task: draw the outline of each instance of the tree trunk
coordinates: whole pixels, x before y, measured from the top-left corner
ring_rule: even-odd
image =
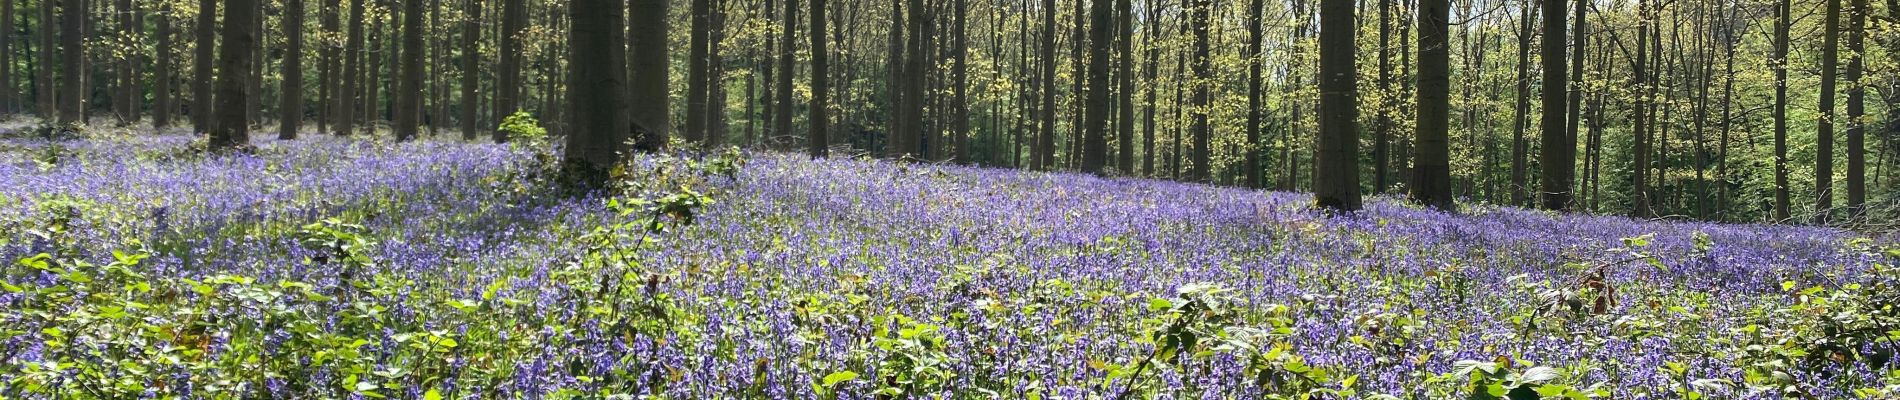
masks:
[[[1193,42],[1192,76],[1195,82],[1190,85],[1193,92],[1190,105],[1192,146],[1190,150],[1192,164],[1188,170],[1186,180],[1194,182],[1209,182],[1211,177],[1210,134],[1208,107],[1211,97],[1207,82],[1201,82],[1213,78],[1211,68],[1210,15],[1213,5],[1210,0],[1190,0],[1190,13]],[[1346,14],[1350,14],[1350,0],[1335,1],[1347,4],[1341,7],[1347,7]],[[1347,25],[1342,25],[1349,27],[1351,22],[1346,20]]]
[[[1253,0],[1249,2],[1247,21],[1249,36],[1245,50],[1247,71],[1247,109],[1245,130],[1246,144],[1244,161],[1246,187],[1257,188],[1264,187],[1263,173],[1260,158],[1264,94],[1262,86],[1262,71],[1264,44],[1264,34],[1262,16],[1264,4],[1263,0]],[[1383,141],[1376,147],[1383,151]],[[1385,13],[1382,7],[1381,16],[1383,22]],[[1382,55],[1384,47],[1382,43],[1381,48]]]
[[[1081,149],[1081,171],[1101,175],[1106,165],[1107,157],[1106,131],[1111,109],[1110,96],[1109,61],[1112,50],[1111,43],[1114,24],[1112,0],[1090,0],[1090,13],[1087,77],[1087,99],[1083,145]]]
[[[1825,0],[1824,33],[1820,72],[1819,98],[1816,138],[1815,185],[1815,214],[1813,223],[1825,225],[1829,222],[1833,206],[1833,153],[1836,85],[1836,80],[1839,56],[1840,16],[1840,0]]]
[[[54,9],[57,5],[57,0],[40,0],[39,7],[39,35],[38,66],[36,70],[36,104],[41,118],[47,118],[56,114],[56,91],[53,71],[54,49],[60,47],[57,43],[57,26]]]
[[[809,118],[810,130],[808,143],[810,156],[814,158],[823,158],[828,155],[829,143],[829,119],[827,115],[829,104],[829,56],[827,52],[826,0],[813,0],[811,7],[811,31],[810,35],[812,56],[811,85],[812,95]]]
[[[1448,139],[1449,119],[1449,7],[1446,0],[1420,0],[1419,12],[1418,89],[1418,118],[1416,126],[1416,152],[1411,200],[1427,206],[1448,211],[1455,208],[1450,173],[1450,159]]]
[[[59,122],[63,125],[75,124],[84,125],[84,99],[87,92],[84,83],[85,68],[83,46],[83,29],[86,9],[85,0],[62,0],[61,4],[60,41],[63,72],[58,102]]]
[[[1531,79],[1529,73],[1531,42],[1536,15],[1533,11],[1534,0],[1527,0],[1520,8],[1520,29],[1518,33],[1517,98],[1514,120],[1514,128],[1512,144],[1511,179],[1512,204],[1520,206],[1529,206],[1531,201],[1529,194],[1530,186],[1528,170],[1528,160],[1529,144],[1525,135],[1529,128],[1530,96]]]
[[[118,85],[115,95],[114,106],[121,126],[128,126],[139,119],[139,95],[141,86],[138,81],[136,68],[139,61],[137,54],[142,50],[136,45],[123,52],[117,61]],[[131,0],[119,0],[115,11],[119,17],[118,35],[120,41],[135,40],[142,27],[142,21]]]
[[[225,45],[219,51],[219,72],[216,84],[216,109],[215,125],[210,135],[209,146],[215,149],[235,148],[248,145],[248,130],[246,104],[248,100],[247,86],[252,65],[256,39],[252,26],[256,17],[256,0],[225,0],[225,15],[222,36]]]
[[[9,115],[17,111],[17,93],[15,83],[14,70],[16,63],[14,57],[13,44],[13,38],[16,33],[14,22],[15,8],[15,1],[5,0],[0,2],[0,114]]]
[[[175,97],[173,93],[173,70],[174,56],[172,50],[173,39],[171,10],[169,5],[159,5],[156,21],[156,56],[155,67],[152,79],[154,104],[153,111],[153,128],[161,130],[172,126],[172,120],[176,107],[173,103]]]
[[[1057,28],[1056,23],[1057,6],[1055,0],[1043,0],[1042,5],[1044,11],[1042,42],[1040,57],[1041,67],[1040,89],[1041,103],[1039,109],[1041,113],[1039,131],[1032,160],[1032,168],[1038,170],[1055,170],[1054,160],[1055,154],[1055,120],[1056,60],[1055,56]]]
[[[467,13],[464,17],[461,41],[462,46],[461,85],[460,116],[459,121],[464,141],[476,141],[481,125],[478,114],[479,94],[481,21],[483,0],[467,0]],[[636,4],[634,10],[640,10]]]
[[[1352,0],[1320,0],[1320,120],[1319,149],[1315,165],[1314,182],[1316,200],[1319,206],[1336,211],[1355,211],[1361,209],[1361,201],[1357,163],[1358,149],[1356,90],[1356,52],[1354,4]]]
[[[780,42],[783,53],[779,55],[778,78],[776,93],[779,97],[778,102],[778,112],[775,116],[774,131],[781,135],[791,135],[794,120],[793,109],[794,98],[795,53],[796,23],[799,17],[797,0],[784,0]],[[689,109],[689,118],[693,117]]]
[[[691,23],[689,47],[686,116],[684,136],[689,143],[705,144],[707,120],[707,100],[709,96],[709,36],[711,21],[711,0],[691,0],[690,19]]]
[[[967,16],[967,0],[954,0],[953,44],[951,50],[953,54],[952,81],[952,132],[954,153],[951,158],[960,163],[970,163],[969,134],[968,74],[967,55],[968,51]]]
[[[345,56],[341,89],[335,94],[337,101],[335,112],[336,121],[333,126],[337,135],[346,136],[353,133],[357,105],[355,101],[365,83],[361,81],[361,63],[364,46],[364,23],[365,3],[370,0],[350,0],[350,18],[345,47]]]
[[[283,13],[287,43],[283,65],[283,76],[281,94],[279,138],[285,140],[296,139],[303,119],[303,74],[302,57],[303,39],[302,34],[304,9],[303,0],[287,0],[286,7]]]
[[[1546,19],[1542,41],[1542,60],[1543,64],[1541,129],[1542,133],[1540,157],[1541,174],[1540,189],[1541,207],[1551,210],[1569,210],[1571,205],[1571,186],[1574,175],[1575,147],[1568,139],[1565,114],[1562,110],[1566,110],[1566,87],[1568,82],[1565,69],[1565,29],[1563,23],[1566,3],[1562,0],[1543,0],[1543,13]]]
[[[631,12],[627,23],[633,33],[629,44],[628,62],[631,79],[629,83],[630,126],[631,134],[636,139],[635,148],[644,151],[657,151],[666,148],[669,131],[669,65],[667,39],[668,29],[668,0],[631,0]]]
[[[500,43],[498,72],[494,118],[501,119],[520,111],[519,100],[521,81],[521,55],[520,36],[525,24],[524,0],[502,0],[502,29],[499,37]],[[493,140],[498,143],[506,142],[508,138],[506,133],[498,129],[493,132]]]
[[[418,135],[422,109],[423,83],[424,79],[423,68],[424,43],[423,38],[424,27],[423,0],[403,0],[405,7],[403,15],[400,88],[396,94],[398,99],[395,114],[395,136],[398,141],[407,141],[415,139]],[[616,29],[612,34],[614,43],[619,43],[621,32]],[[616,78],[613,82],[620,83],[622,79]],[[619,21],[614,21],[614,26],[619,26]],[[610,8],[618,10],[617,4]],[[624,48],[621,53],[624,58]],[[622,71],[617,68],[613,71]]]
[[[593,180],[604,178],[604,173],[618,162],[620,138],[629,130],[624,99],[627,93],[623,81],[627,77],[624,58],[622,5],[617,0],[574,0],[569,7],[571,24],[568,56],[571,72],[569,107],[575,126],[568,130],[564,162],[571,173],[577,173],[581,179]]]
[[[1865,87],[1861,82],[1864,66],[1864,44],[1866,16],[1870,11],[1866,0],[1850,0],[1850,18],[1847,41],[1847,49],[1850,55],[1843,77],[1848,83],[1846,103],[1847,141],[1846,157],[1847,207],[1851,217],[1858,221],[1866,201],[1866,190],[1865,143],[1862,119],[1865,113]]]

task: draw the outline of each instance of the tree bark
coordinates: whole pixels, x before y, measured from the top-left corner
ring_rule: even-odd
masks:
[[[1833,206],[1833,169],[1835,104],[1839,55],[1840,17],[1840,0],[1825,0],[1824,34],[1820,68],[1819,99],[1816,137],[1815,186],[1815,215],[1812,223],[1825,225],[1829,222]]]
[[[524,0],[502,0],[502,26],[499,38],[500,42],[498,72],[494,118],[505,118],[520,110],[519,104],[521,69],[520,63],[521,59],[520,35],[525,23]],[[506,142],[508,138],[506,133],[498,129],[493,132],[493,140],[498,143]]]
[[[644,151],[659,151],[667,146],[669,130],[669,67],[667,35],[669,29],[668,0],[630,0],[632,12],[629,16],[629,26],[633,32],[629,46],[628,63],[631,74],[629,86],[630,124],[631,135],[636,139],[635,148]]]
[[[797,0],[784,0],[780,41],[782,52],[779,56],[777,91],[778,99],[778,112],[775,116],[774,131],[781,135],[791,135],[794,120],[793,105],[795,97],[793,92],[795,52],[796,24],[799,15]]]
[[[629,130],[625,104],[625,78],[622,6],[617,0],[574,0],[569,7],[571,25],[568,57],[571,70],[569,108],[575,126],[568,132],[564,160],[570,173],[577,173],[581,179],[593,180],[604,178],[604,173],[618,162],[620,138]]]
[[[1090,0],[1090,14],[1088,63],[1086,73],[1088,83],[1086,96],[1087,100],[1083,145],[1081,149],[1081,170],[1086,173],[1103,174],[1107,161],[1106,131],[1111,109],[1110,94],[1109,63],[1114,22],[1111,0]]]
[[[58,121],[63,125],[77,124],[84,125],[84,99],[87,92],[84,83],[85,66],[83,46],[83,35],[86,9],[85,0],[61,0],[60,43],[63,72],[58,102]]]
[[[1420,0],[1419,12],[1418,89],[1417,100],[1419,113],[1416,128],[1416,152],[1411,200],[1441,210],[1453,210],[1455,206],[1451,181],[1448,137],[1449,121],[1449,7],[1446,0]]]
[[[223,47],[219,51],[219,72],[216,84],[216,123],[210,135],[209,146],[215,149],[235,148],[248,145],[248,126],[246,105],[248,98],[247,86],[252,65],[256,38],[252,26],[256,17],[256,0],[225,0],[224,24],[222,28]]]
[[[827,51],[826,0],[813,0],[811,6],[811,30],[810,35],[812,50],[811,84],[812,94],[809,119],[810,129],[808,144],[810,157],[823,158],[828,155],[829,143],[829,119],[827,115],[829,104],[829,56]]]
[[[1848,82],[1846,103],[1847,141],[1846,185],[1848,198],[1846,205],[1852,218],[1858,221],[1866,202],[1865,140],[1862,119],[1865,113],[1865,86],[1860,82],[1863,74],[1865,49],[1864,44],[1866,33],[1865,27],[1867,14],[1870,10],[1866,0],[1851,0],[1847,44],[1847,49],[1850,54],[1843,78]]]
[[[423,0],[403,0],[405,7],[403,15],[400,87],[397,94],[397,106],[395,112],[395,133],[397,141],[407,141],[415,139],[418,135],[422,108],[423,85],[424,80],[423,67],[424,51]],[[612,34],[614,43],[619,43],[621,32],[616,29]],[[618,10],[619,6],[615,4],[611,9]],[[621,79],[615,78],[613,82],[620,83]],[[619,21],[614,21],[614,26],[619,26]],[[614,71],[622,71],[617,67]]]
[[[1542,59],[1543,65],[1541,129],[1542,133],[1540,156],[1541,177],[1539,190],[1542,208],[1552,210],[1569,210],[1571,206],[1571,187],[1574,176],[1575,146],[1568,138],[1565,115],[1567,95],[1566,88],[1568,81],[1565,69],[1565,29],[1563,24],[1566,4],[1564,0],[1543,0],[1543,12],[1545,19],[1542,43]]]
[[[461,41],[462,49],[460,115],[459,121],[464,141],[475,141],[483,124],[479,121],[478,106],[480,99],[479,85],[480,67],[480,50],[482,5],[485,0],[466,0],[467,12],[464,17]],[[642,11],[635,6],[635,13]]]
[[[365,4],[368,0],[350,0],[350,18],[345,47],[345,56],[341,89],[335,94],[337,101],[335,112],[337,119],[333,125],[336,135],[345,136],[352,135],[355,121],[355,114],[358,107],[355,101],[365,83],[361,81],[361,61],[363,56],[364,42]]]
[[[1213,78],[1211,68],[1210,15],[1213,5],[1211,0],[1190,0],[1191,7],[1190,13],[1193,42],[1192,78],[1195,82],[1190,85],[1192,92],[1190,110],[1191,126],[1190,131],[1192,146],[1189,150],[1191,157],[1191,165],[1187,172],[1186,180],[1194,182],[1207,182],[1211,181],[1210,130],[1208,112],[1207,108],[1211,99],[1210,90],[1206,81]],[[1345,14],[1351,14],[1350,0],[1333,1],[1347,4],[1339,7],[1346,7]],[[1346,27],[1350,27],[1351,20],[1344,21]],[[1335,42],[1327,42],[1328,45],[1339,43]]]
[[[283,76],[281,94],[279,139],[288,140],[297,139],[303,118],[303,68],[302,64],[303,40],[302,34],[304,9],[303,0],[288,0],[284,11],[286,38],[287,43],[283,65]]]
[[[1320,123],[1319,149],[1315,165],[1314,182],[1316,201],[1323,208],[1345,212],[1356,211],[1361,208],[1361,200],[1357,159],[1358,149],[1356,90],[1356,52],[1354,4],[1352,0],[1320,0]]]

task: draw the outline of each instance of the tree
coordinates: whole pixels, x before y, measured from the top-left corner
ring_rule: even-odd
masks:
[[[357,107],[354,100],[366,83],[361,81],[361,63],[364,44],[365,3],[370,0],[350,0],[350,19],[345,46],[344,68],[341,90],[337,93],[336,120],[333,125],[337,135],[349,135],[353,132],[354,116]]]
[[[1042,5],[1043,12],[1040,57],[1041,75],[1038,79],[1039,83],[1038,93],[1041,97],[1039,107],[1039,130],[1032,153],[1032,169],[1041,170],[1055,170],[1054,160],[1055,146],[1055,99],[1056,61],[1055,57],[1057,28],[1056,23],[1057,6],[1055,0],[1043,0]]]
[[[1207,109],[1210,101],[1209,85],[1203,81],[1211,78],[1210,16],[1212,5],[1211,0],[1189,0],[1190,25],[1193,32],[1193,46],[1192,75],[1194,82],[1191,86],[1193,91],[1190,108],[1192,147],[1189,151],[1192,155],[1192,164],[1187,173],[1187,180],[1197,182],[1208,182],[1211,177],[1211,158],[1209,153],[1211,140]]]
[[[83,37],[86,9],[86,0],[63,0],[61,3],[60,40],[63,71],[58,101],[58,122],[64,125],[85,124],[84,115],[86,91],[84,75],[86,70],[83,47]]]
[[[0,1],[0,114],[10,114],[17,111],[16,87],[14,83],[15,79],[13,74],[15,62],[12,42],[16,31],[14,27],[15,1]]]
[[[595,183],[618,161],[620,137],[628,130],[628,119],[624,102],[626,94],[623,81],[626,77],[624,62],[626,48],[622,42],[622,6],[615,0],[574,0],[569,7],[570,29],[568,58],[571,70],[569,109],[575,126],[567,135],[564,162],[569,172],[584,180]]]
[[[130,125],[139,118],[141,90],[136,67],[139,61],[138,55],[142,50],[135,47],[119,55],[117,70],[118,87],[113,102],[121,126]],[[119,0],[115,11],[120,16],[118,30],[119,40],[135,40],[142,30],[142,17],[131,0]]]
[[[460,122],[463,140],[468,141],[476,140],[481,124],[479,120],[479,79],[481,63],[480,41],[482,34],[481,18],[483,0],[466,0],[467,10],[462,23],[463,28],[461,37],[462,51],[461,79]],[[638,7],[633,9],[639,11]]]
[[[1846,156],[1847,160],[1846,172],[1847,204],[1851,217],[1859,219],[1866,201],[1866,178],[1864,130],[1862,120],[1865,113],[1866,88],[1861,82],[1864,66],[1864,43],[1866,18],[1869,11],[1866,0],[1851,0],[1847,44],[1849,59],[1843,77],[1848,83],[1846,104],[1847,142]]]
[[[794,61],[795,57],[792,50],[795,46],[796,22],[798,18],[798,7],[797,0],[785,0],[782,18],[781,42],[783,54],[779,54],[779,72],[776,93],[779,97],[778,102],[779,113],[775,114],[774,131],[781,135],[787,135],[792,132],[794,95],[793,90]]]
[[[502,0],[502,24],[499,38],[500,46],[494,116],[499,118],[511,115],[520,110],[519,100],[521,72],[521,53],[520,36],[525,24],[524,0]],[[493,140],[498,143],[508,141],[506,133],[498,129],[493,132]]]
[[[1088,173],[1103,174],[1107,161],[1106,131],[1111,109],[1110,96],[1109,61],[1112,50],[1112,34],[1115,22],[1111,0],[1091,0],[1087,76],[1087,102],[1082,153],[1081,170]]]
[[[1562,0],[1543,0],[1543,12],[1545,20],[1541,51],[1543,65],[1541,129],[1542,133],[1540,157],[1541,174],[1540,183],[1541,207],[1551,210],[1568,210],[1571,206],[1576,148],[1567,133],[1565,115],[1567,95],[1566,88],[1568,82],[1565,69],[1565,29],[1563,25],[1566,2]]]
[[[967,14],[968,8],[966,0],[954,0],[953,6],[954,10],[952,57],[952,95],[951,106],[954,110],[952,131],[955,152],[951,158],[960,163],[967,163],[971,161],[969,137],[969,133],[968,60],[969,45],[967,29]]]
[[[154,102],[153,113],[153,127],[159,129],[172,127],[172,118],[175,112],[173,85],[175,81],[172,70],[174,61],[173,49],[172,14],[170,3],[160,3],[155,21],[156,59],[152,80]]]
[[[216,149],[225,149],[248,145],[248,126],[246,104],[249,100],[247,86],[252,66],[256,38],[252,26],[256,17],[256,0],[224,0],[225,14],[222,36],[224,46],[219,49],[218,69],[219,73],[216,84],[215,124],[209,136],[209,147]]]
[[[1263,0],[1250,0],[1248,7],[1247,22],[1249,34],[1245,50],[1247,70],[1247,107],[1245,131],[1246,143],[1244,162],[1246,186],[1256,188],[1264,187],[1263,173],[1260,161],[1262,120],[1264,116],[1262,110],[1264,99],[1264,92],[1262,86],[1262,74],[1264,31],[1262,16],[1264,4]]]
[[[1833,158],[1836,82],[1839,57],[1840,15],[1840,0],[1825,0],[1824,34],[1821,61],[1818,111],[1820,115],[1817,119],[1815,173],[1815,215],[1813,220],[1814,224],[1827,224],[1833,207]]]
[[[283,63],[283,74],[280,111],[281,111],[279,138],[285,140],[296,139],[303,119],[303,67],[302,63],[303,43],[302,31],[303,27],[304,5],[303,0],[287,0],[286,6],[283,12],[287,43]]]
[[[1320,92],[1319,119],[1320,123],[1319,150],[1316,156],[1314,180],[1316,202],[1320,207],[1341,212],[1357,211],[1362,207],[1357,163],[1358,147],[1356,89],[1356,50],[1354,4],[1353,0],[1320,0]]]
[[[1651,24],[1648,2],[1639,0],[1638,5],[1639,25],[1636,43],[1637,49],[1631,61],[1633,80],[1632,88],[1636,91],[1633,113],[1633,157],[1631,201],[1633,215],[1640,218],[1647,218],[1652,216],[1647,172],[1651,166],[1649,141],[1648,118],[1650,91],[1647,81],[1646,61]]]
[[[703,144],[706,137],[707,121],[707,105],[710,87],[709,68],[709,59],[711,15],[711,0],[691,0],[691,18],[686,105],[685,139],[690,142]]]
[[[1116,125],[1118,133],[1117,146],[1119,152],[1118,167],[1122,174],[1133,175],[1137,172],[1135,161],[1135,119],[1136,109],[1134,105],[1135,77],[1133,45],[1134,35],[1134,18],[1131,0],[1116,0],[1119,29],[1117,40],[1118,63],[1117,70],[1118,88],[1116,92],[1120,102],[1116,108],[1119,118]]]
[[[668,71],[669,65],[667,41],[668,27],[668,0],[630,0],[629,26],[631,30],[627,63],[630,67],[629,98],[630,133],[635,140],[635,148],[644,151],[656,151],[666,148],[669,131],[669,92]]]
[[[829,105],[829,71],[826,37],[826,0],[813,0],[811,6],[811,32],[810,36],[812,49],[812,94],[810,113],[809,155],[814,158],[823,158],[828,155],[829,143],[829,120],[827,116]]]
[[[1775,78],[1774,131],[1775,153],[1774,157],[1775,173],[1775,194],[1774,217],[1775,221],[1787,221],[1791,216],[1791,185],[1789,181],[1788,139],[1787,122],[1787,60],[1789,52],[1789,34],[1792,22],[1790,0],[1782,0],[1776,6],[1777,22],[1775,26],[1775,32],[1773,65],[1775,70]]]
[[[1418,120],[1416,126],[1416,140],[1417,146],[1411,200],[1441,210],[1452,210],[1455,206],[1452,192],[1448,138],[1449,120],[1449,7],[1446,0],[1419,0],[1418,100]]]
[[[403,0],[405,7],[403,14],[403,28],[401,62],[402,75],[399,89],[394,130],[398,141],[412,140],[418,135],[423,93],[423,57],[425,50],[423,38],[424,27],[423,22],[423,0]],[[621,32],[617,29],[611,33],[617,46],[620,41]],[[622,83],[621,78],[616,78],[613,82]],[[618,27],[620,22],[614,20],[614,26]],[[616,74],[623,69],[615,67]],[[612,8],[618,10],[619,6],[615,4]],[[624,58],[624,48],[621,54]]]
[[[56,111],[55,87],[52,64],[54,57],[54,49],[60,47],[57,43],[57,25],[54,10],[57,6],[57,0],[40,0],[38,9],[40,22],[38,60],[42,65],[36,69],[35,83],[36,101],[39,113],[42,117],[55,115]]]

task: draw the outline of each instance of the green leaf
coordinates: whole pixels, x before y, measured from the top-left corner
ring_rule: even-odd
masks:
[[[423,394],[423,400],[443,400],[442,394],[437,390],[432,388],[427,391]]]
[[[840,383],[853,380],[857,378],[860,375],[851,371],[842,371],[829,374],[822,379],[822,385],[827,388],[833,387]]]

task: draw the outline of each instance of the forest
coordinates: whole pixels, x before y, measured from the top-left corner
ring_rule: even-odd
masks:
[[[1214,1],[873,0],[616,2],[623,13],[620,66],[630,122],[650,148],[677,139],[697,146],[835,150],[844,154],[1050,171],[1066,170],[1269,189],[1407,195],[1443,209],[1461,202],[1528,206],[1637,217],[1743,222],[1849,224],[1894,219],[1899,117],[1886,111],[1900,100],[1898,6],[1860,1],[1629,1],[1556,3],[1477,0],[1459,2],[1359,1],[1328,29],[1319,2]],[[250,8],[251,50],[236,82],[245,93],[246,127],[288,139],[303,134],[494,137],[500,120],[518,111],[538,116],[557,137],[579,126],[570,79],[582,70],[568,55],[583,55],[568,9],[610,6],[560,1],[424,1],[262,0],[228,7],[217,1],[89,0],[69,14],[50,1],[12,1],[5,13],[0,102],[8,112],[105,118],[114,124],[211,131],[216,81],[228,75],[218,53],[232,8]],[[1320,109],[1328,81],[1342,96],[1351,118],[1324,125]],[[1339,154],[1342,170],[1329,175],[1323,154]]]
[[[0,0],[0,398],[703,399],[1900,399],[1900,0],[509,0]]]

